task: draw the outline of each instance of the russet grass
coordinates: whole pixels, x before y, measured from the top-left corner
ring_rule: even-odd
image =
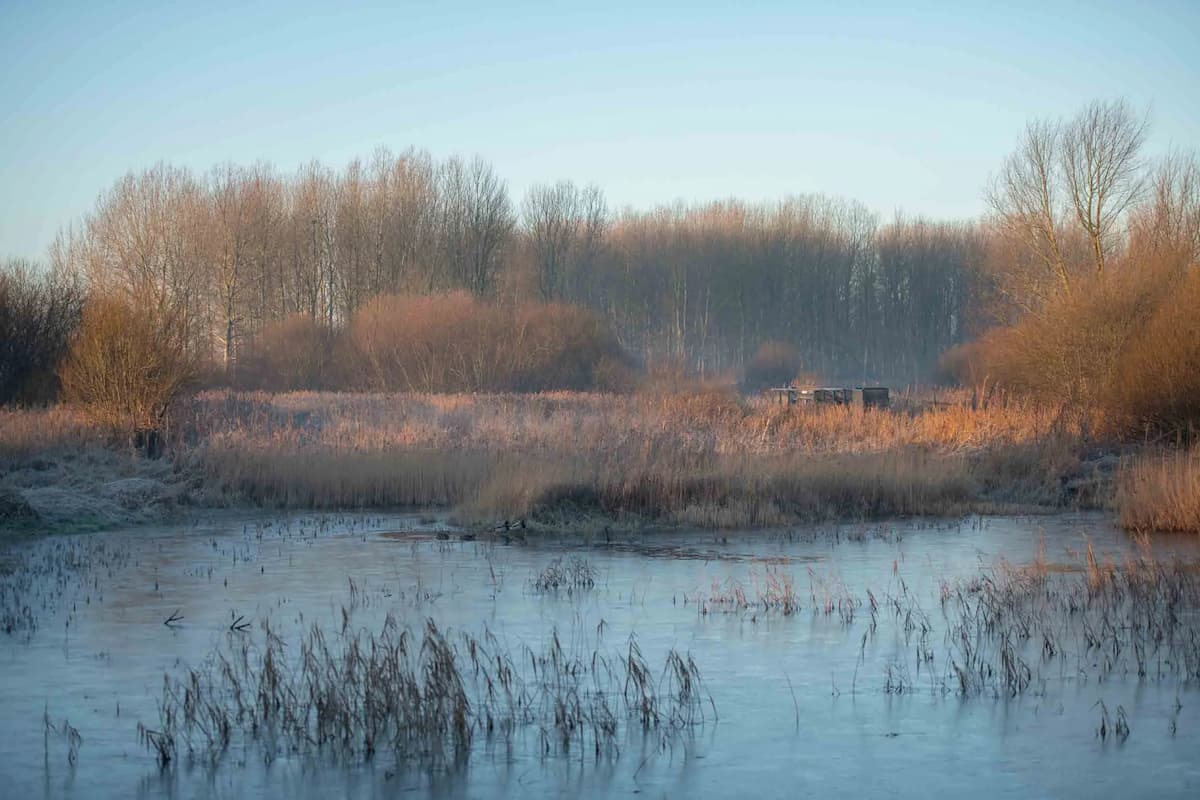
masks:
[[[93,423],[88,416],[75,407],[60,405],[43,408],[25,409],[0,407],[0,458],[7,462],[20,459],[35,457],[45,453],[94,446],[103,446],[110,440],[108,433]]]
[[[775,526],[804,520],[945,514],[1111,504],[1111,487],[1103,481],[1073,494],[1064,490],[1097,423],[1024,402],[975,403],[967,393],[942,394],[936,402],[899,399],[897,410],[783,407],[762,398],[744,400],[729,392],[696,387],[688,391],[652,391],[628,395],[561,393],[513,395],[464,395],[201,392],[171,421],[170,448],[177,470],[200,477],[208,500],[248,501],[285,508],[447,507],[469,522],[532,517],[554,525],[596,518],[714,527]],[[12,461],[58,450],[111,446],[114,439],[68,406],[0,413],[0,454]],[[1149,488],[1129,489],[1122,498],[1149,497]]]
[[[139,739],[165,769],[182,754],[215,764],[235,745],[258,747],[267,763],[282,755],[311,759],[323,756],[343,761],[368,760],[390,752],[398,766],[448,767],[467,763],[477,737],[510,750],[522,731],[536,731],[542,756],[606,757],[618,753],[618,734],[656,736],[661,747],[690,728],[715,720],[716,709],[693,659],[670,649],[660,674],[649,666],[632,636],[622,651],[608,651],[598,640],[594,648],[565,649],[556,630],[542,649],[510,650],[488,629],[481,636],[444,634],[430,618],[421,631],[402,626],[390,613],[378,633],[353,628],[350,610],[343,606],[341,630],[314,625],[288,640],[264,618],[261,634],[251,629],[229,635],[204,664],[178,675],[165,675],[157,727],[138,726]]]
[[[1151,454],[1140,457],[1125,469],[1118,484],[1118,504],[1122,526],[1132,530],[1168,530],[1200,533],[1200,446],[1193,446],[1190,450]]]
[[[524,395],[202,394],[195,399],[188,431],[196,443],[187,457],[223,488],[262,503],[292,507],[451,506],[471,520],[543,515],[559,520],[583,513],[712,527],[771,526],[807,519],[960,513],[975,508],[1056,502],[1058,471],[1073,459],[1071,442],[1080,436],[1070,423],[1042,408],[1013,404],[975,410],[957,398],[915,411],[883,412],[844,408],[786,408],[762,399],[746,401],[720,391],[626,395],[563,393]],[[1027,483],[1035,476],[1034,486],[1006,482],[1006,469]]]

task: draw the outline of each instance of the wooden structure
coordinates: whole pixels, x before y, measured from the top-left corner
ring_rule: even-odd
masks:
[[[858,387],[854,390],[856,402],[860,402],[863,408],[888,408],[890,404],[889,388],[885,387]]]
[[[887,387],[832,387],[812,388],[782,387],[772,389],[781,405],[825,405],[858,406],[865,408],[888,408],[890,403],[889,391]]]

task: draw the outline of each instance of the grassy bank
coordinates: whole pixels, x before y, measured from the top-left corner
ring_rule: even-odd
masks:
[[[117,468],[122,478],[142,477],[162,483],[163,503],[232,504],[247,502],[281,508],[447,507],[469,524],[524,518],[552,525],[576,524],[583,520],[727,527],[780,525],[811,520],[1110,507],[1119,496],[1129,509],[1136,501],[1157,508],[1149,485],[1158,486],[1149,466],[1122,479],[1119,495],[1115,489],[1120,460],[1113,449],[1089,440],[1090,424],[1036,405],[1013,402],[974,408],[966,395],[951,395],[888,412],[847,408],[790,408],[720,392],[693,393],[484,395],[202,393],[177,417],[170,434],[170,459],[157,460],[159,473],[142,476],[140,462],[66,407],[0,415],[0,454],[11,467],[4,483],[29,495],[32,460],[51,461],[54,453],[91,453],[96,470]],[[1171,527],[1188,528],[1187,507],[1172,500],[1181,510]]]
[[[128,442],[95,424],[76,410],[63,405],[46,409],[24,410],[0,409],[0,532],[77,532],[166,521],[175,517],[182,506],[205,502],[206,494],[200,474],[182,469],[180,463],[170,458],[148,459]]]

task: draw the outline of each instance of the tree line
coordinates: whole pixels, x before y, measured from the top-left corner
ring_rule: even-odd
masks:
[[[361,308],[380,295],[429,295],[462,290],[500,305],[533,300],[578,305],[602,315],[628,352],[643,363],[710,375],[735,370],[769,339],[789,343],[812,370],[851,375],[921,376],[935,364],[938,354],[965,339],[984,238],[977,225],[902,218],[884,223],[858,203],[820,196],[797,196],[767,205],[732,201],[613,213],[599,188],[564,182],[533,187],[516,203],[493,168],[481,159],[436,161],[423,151],[380,152],[338,171],[313,163],[285,176],[268,165],[223,165],[202,176],[164,163],[124,177],[105,193],[81,222],[61,234],[49,252],[54,269],[86,276],[89,287],[177,311],[189,333],[190,346],[235,377],[270,324],[300,313],[330,329],[345,328]]]
[[[858,202],[819,195],[797,195],[772,203],[732,201],[612,210],[600,188],[566,181],[534,186],[517,201],[504,180],[482,159],[434,159],[427,152],[380,150],[337,171],[315,162],[287,175],[267,164],[221,165],[203,174],[164,164],[126,175],[98,198],[94,209],[59,235],[48,253],[48,276],[10,267],[0,285],[0,309],[17,306],[17,286],[63,298],[55,331],[69,330],[81,313],[82,294],[122,302],[155,319],[191,362],[207,369],[212,379],[240,385],[259,380],[284,358],[290,375],[286,384],[414,388],[414,382],[383,373],[361,343],[390,348],[396,371],[445,352],[462,363],[479,355],[449,351],[455,332],[439,327],[437,348],[415,352],[419,337],[415,321],[486,320],[493,336],[502,336],[506,318],[548,339],[517,337],[524,348],[555,353],[556,375],[574,350],[605,359],[604,374],[619,374],[617,365],[708,376],[734,375],[758,354],[792,353],[784,362],[831,379],[926,380],[945,364],[942,355],[994,328],[1048,319],[1070,298],[1078,305],[1094,292],[1094,286],[1153,275],[1146,285],[1169,287],[1192,272],[1200,254],[1200,179],[1194,154],[1176,153],[1153,163],[1142,155],[1148,121],[1122,101],[1092,103],[1071,118],[1032,121],[986,189],[988,213],[980,219],[949,222],[899,216],[885,221]],[[363,359],[336,358],[361,372],[333,377],[315,363],[331,356],[334,341],[353,341]],[[1005,373],[997,361],[959,355],[948,365],[961,376]],[[527,367],[538,359],[505,356],[514,368],[499,385],[535,386]],[[380,343],[384,329],[413,343],[401,359],[392,344]],[[551,323],[591,334],[550,336]],[[474,388],[459,376],[446,385]],[[314,351],[298,361],[297,348]]]

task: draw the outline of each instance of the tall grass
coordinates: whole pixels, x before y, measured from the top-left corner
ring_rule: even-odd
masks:
[[[784,407],[761,398],[745,400],[732,393],[706,389],[683,393],[662,391],[625,395],[575,393],[464,395],[203,392],[173,422],[170,445],[178,470],[199,476],[207,492],[277,507],[322,508],[433,506],[456,508],[465,519],[539,518],[554,523],[593,515],[713,527],[774,526],[800,520],[956,513],[1018,506],[1104,503],[1097,493],[1065,493],[1064,476],[1079,468],[1086,421],[1032,404],[1009,402],[978,403],[968,393],[943,394],[936,403],[906,401],[899,411]],[[65,408],[39,412],[5,412],[0,419],[0,452],[28,452],[103,436]]]
[[[733,393],[712,390],[621,395],[562,392],[530,394],[401,394],[293,392],[287,394],[207,392],[195,397],[186,422],[193,438],[231,437],[287,447],[316,443],[346,449],[432,448],[491,449],[518,445],[528,449],[591,451],[636,448],[649,454],[670,447],[698,452],[763,454],[799,452],[810,454],[880,452],[912,446],[947,452],[974,452],[1002,445],[1035,444],[1054,437],[1078,438],[1082,421],[1041,405],[1011,401],[972,409],[968,393],[942,393],[937,404],[924,404],[909,412],[892,413],[843,407],[789,408],[762,398],[743,400]]]
[[[950,650],[944,682],[964,695],[1014,696],[1039,689],[1045,680],[1073,674],[1102,681],[1113,675],[1136,675],[1140,680],[1193,682],[1200,677],[1200,640],[1194,611],[1200,601],[1200,575],[1195,564],[1182,559],[1158,560],[1146,548],[1119,561],[1099,561],[1088,547],[1086,570],[1051,569],[1042,559],[1027,568],[1001,564],[991,573],[952,586],[943,584],[941,595],[942,615],[948,627],[944,641]]]
[[[1190,450],[1160,453],[1139,458],[1123,471],[1118,487],[1117,501],[1122,525],[1129,530],[1154,530],[1200,532],[1200,446],[1193,446]]]
[[[1079,424],[1032,405],[1004,404],[972,409],[963,396],[912,412],[891,413],[849,408],[800,409],[711,391],[628,395],[561,393],[532,395],[202,394],[196,399],[185,435],[196,443],[189,456],[206,475],[226,489],[266,504],[309,507],[408,505],[454,506],[473,519],[587,513],[720,527],[778,525],[800,519],[958,513],[983,503],[1051,503],[1059,500],[1059,472],[1072,463],[1070,442],[1079,438]],[[1022,480],[1006,481],[1007,469]]]
[[[109,442],[111,436],[107,430],[95,424],[93,420],[76,407],[59,405],[46,408],[19,409],[12,407],[0,407],[0,458],[7,462],[65,450],[72,450],[90,446],[101,446]]]
[[[536,731],[542,754],[591,755],[597,759],[618,752],[618,732],[656,734],[665,745],[674,734],[709,721],[706,705],[716,713],[694,660],[671,649],[657,680],[632,637],[623,651],[607,652],[598,639],[594,648],[566,649],[555,631],[542,649],[509,650],[493,633],[447,635],[429,618],[421,632],[404,627],[389,613],[378,634],[353,628],[345,606],[341,630],[314,625],[289,641],[265,619],[259,633],[230,634],[204,664],[174,676],[165,674],[157,728],[138,727],[139,738],[165,768],[181,754],[216,763],[237,743],[258,748],[268,763],[279,755],[368,761],[378,754],[391,754],[399,765],[442,766],[467,763],[478,736],[490,745],[512,747],[513,739],[527,729]]]
[[[323,450],[317,446],[279,447],[257,447],[257,443],[244,441],[246,448],[222,439],[197,454],[202,471],[222,489],[264,505],[286,508],[445,507],[459,505],[464,499],[478,495],[501,465],[498,459],[485,452],[426,450]]]

